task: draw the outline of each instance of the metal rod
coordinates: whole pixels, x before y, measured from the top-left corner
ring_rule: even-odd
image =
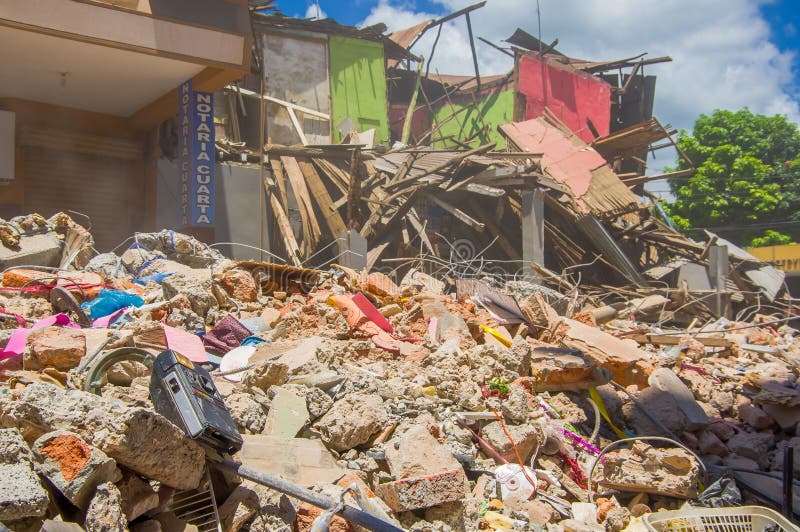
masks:
[[[292,483],[286,481],[278,477],[256,471],[241,464],[230,460],[222,460],[221,464],[237,473],[241,477],[284,493],[325,510],[332,508],[336,503],[324,496]],[[345,505],[339,513],[342,517],[355,524],[375,532],[403,532],[402,528],[378,518],[364,511]]]
[[[793,446],[789,446],[784,449],[783,472],[783,504],[782,511],[783,515],[791,520],[793,517],[793,479]]]

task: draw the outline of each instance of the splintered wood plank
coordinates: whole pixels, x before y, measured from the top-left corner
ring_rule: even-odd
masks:
[[[334,202],[314,166],[308,159],[298,158],[297,162],[306,180],[307,184],[312,196],[323,215],[324,220],[334,239],[339,237],[347,228],[343,220],[338,211],[329,208]]]
[[[303,222],[304,228],[308,237],[305,242],[308,247],[307,252],[316,246],[319,241],[321,234],[320,227],[315,215],[308,188],[307,188],[304,176],[295,158],[286,156],[282,156],[281,161],[295,196]]]
[[[280,201],[286,210],[288,208],[288,204],[285,180],[285,174],[281,162],[277,159],[272,158],[270,162],[274,174],[274,178],[278,188]]]
[[[348,174],[336,165],[328,160],[316,158],[317,159],[312,159],[314,163],[323,173],[327,175],[330,180],[334,185],[343,194],[347,194],[347,185],[349,178]]]
[[[275,216],[285,247],[290,259],[295,266],[302,266],[301,255],[300,249],[294,235],[287,215],[278,197],[273,188],[265,180],[264,187],[269,198],[273,213]]]
[[[407,218],[418,233],[422,242],[428,249],[432,255],[436,256],[437,254],[428,237],[426,231],[427,219],[424,224],[421,221],[415,208],[412,207],[409,211]]]

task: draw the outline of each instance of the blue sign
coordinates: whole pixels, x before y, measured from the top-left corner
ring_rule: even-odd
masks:
[[[192,91],[191,79],[179,86],[178,140],[180,191],[180,218],[182,226],[214,226],[214,178],[215,156],[215,135],[213,117],[213,93]]]

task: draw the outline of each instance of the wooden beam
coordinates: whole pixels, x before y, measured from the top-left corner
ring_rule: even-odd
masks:
[[[671,335],[647,334],[636,334],[624,336],[634,340],[640,344],[665,345],[679,345],[685,342],[683,336]],[[706,337],[697,335],[692,338],[707,347],[730,348],[734,343],[732,340],[718,337]],[[686,333],[691,335],[690,331]]]
[[[291,157],[281,157],[281,161],[295,197],[303,222],[303,227],[306,237],[303,241],[307,251],[310,252],[318,243],[321,235],[321,231],[311,201],[309,191],[306,184],[305,178],[296,160]]]
[[[427,194],[426,197],[451,214],[469,226],[478,231],[483,231],[485,228],[485,224],[476,220],[460,209],[440,199],[432,194]]]
[[[129,123],[134,129],[143,130],[151,128],[177,115],[178,107],[178,87],[176,87],[159,98],[135,112],[129,119]],[[215,92],[245,75],[243,71],[213,67],[207,67],[192,78],[192,86],[194,90],[204,92]]]
[[[285,211],[273,189],[265,179],[264,186],[272,207],[272,211],[275,216],[278,226],[279,231],[283,240],[288,255],[293,264],[298,267],[302,266],[301,253],[298,245],[292,230],[291,225]]]
[[[481,83],[476,50],[474,40],[470,16],[469,12],[466,12],[465,15],[468,32],[469,42],[471,50],[475,72],[476,82],[476,92],[479,93],[481,89]]]
[[[324,220],[334,240],[348,229],[338,211],[328,208],[333,204],[333,200],[323,182],[312,163],[307,159],[298,159],[297,161],[303,174],[305,177],[310,191],[317,205],[322,213]]]

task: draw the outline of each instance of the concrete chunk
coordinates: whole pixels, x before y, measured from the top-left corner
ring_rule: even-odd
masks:
[[[462,467],[456,469],[423,476],[403,479],[388,483],[377,485],[376,494],[383,499],[393,511],[399,512],[431,507],[465,498],[463,481],[464,473]]]
[[[122,465],[142,475],[179,489],[192,489],[197,487],[202,476],[205,462],[205,453],[197,443],[187,437],[180,429],[158,414],[148,409],[126,407],[119,402],[76,390],[65,390],[49,384],[38,382],[28,386],[12,400],[0,403],[0,423],[7,427],[18,426],[26,438],[31,440],[53,430],[69,430],[79,435],[87,444],[95,446]]]
[[[37,469],[44,476],[69,500],[76,506],[83,509],[87,507],[96,488],[100,483],[112,481],[115,475],[116,464],[105,453],[94,447],[87,445],[85,441],[76,434],[68,431],[54,431],[45,434],[37,439],[32,446]]]
[[[0,521],[9,521],[30,517],[45,515],[49,502],[49,498],[33,468],[33,455],[17,429],[0,429]]]
[[[24,362],[25,368],[35,370],[47,366],[54,367],[60,370],[68,370],[78,366],[82,358],[86,353],[86,339],[82,330],[65,327],[57,327],[53,326],[40,329],[31,333],[28,339],[30,346],[30,356],[26,356]]]
[[[687,499],[697,496],[697,484],[699,465],[691,454],[681,448],[657,449],[637,442],[631,450],[624,450],[606,455],[606,461],[602,466],[602,477],[600,484],[609,488],[627,492],[642,492]]]
[[[482,428],[482,435],[491,446],[495,449],[509,462],[516,463],[517,459],[512,445],[505,433],[499,421],[493,421]],[[521,456],[523,461],[527,460],[535,448],[540,443],[539,432],[531,425],[507,425],[507,429],[514,441]]]
[[[329,412],[324,415],[317,423],[323,441],[331,448],[338,451],[347,450],[366,443],[381,430],[383,429],[388,421],[388,415],[380,396],[372,394],[352,394],[336,402]]]
[[[460,464],[446,447],[438,442],[423,425],[415,425],[391,441],[386,447],[386,457],[391,473],[396,478],[405,478],[437,473],[461,468]]]
[[[127,530],[127,520],[122,509],[122,497],[120,491],[114,484],[108,482],[98,486],[87,511],[84,525],[87,532],[107,532]]]

